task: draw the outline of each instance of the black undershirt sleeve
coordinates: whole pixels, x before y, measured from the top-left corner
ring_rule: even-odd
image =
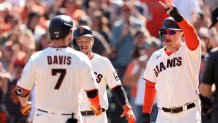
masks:
[[[113,96],[114,94],[118,102],[121,106],[124,106],[125,104],[129,104],[127,96],[124,89],[122,85],[121,85],[114,87],[111,91],[113,94]]]

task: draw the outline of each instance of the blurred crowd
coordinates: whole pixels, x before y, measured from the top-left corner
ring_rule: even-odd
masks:
[[[15,85],[21,74],[22,70],[30,56],[35,52],[43,49],[49,46],[50,41],[47,32],[47,30],[50,19],[56,15],[64,14],[73,17],[75,28],[80,25],[87,25],[92,28],[95,41],[93,51],[109,58],[116,69],[128,94],[135,114],[138,120],[137,123],[140,122],[140,114],[143,105],[144,89],[145,83],[143,79],[143,73],[146,67],[146,63],[153,52],[162,47],[162,43],[159,38],[158,32],[163,19],[167,16],[157,1],[153,0],[0,0],[0,123],[31,123],[31,117],[26,116],[22,116],[19,112],[20,105],[17,97],[14,92]],[[203,74],[207,57],[211,50],[218,47],[218,33],[215,28],[207,29],[211,23],[211,13],[218,5],[218,0],[173,0],[176,6],[179,10],[194,26],[201,40],[202,49],[201,70],[199,74],[200,83]],[[110,103],[110,112],[115,112],[116,104]],[[154,115],[152,119],[154,122],[157,112],[157,107],[154,105]],[[108,115],[108,116],[112,123],[116,123],[112,115]],[[205,121],[209,122],[210,118],[205,115]]]

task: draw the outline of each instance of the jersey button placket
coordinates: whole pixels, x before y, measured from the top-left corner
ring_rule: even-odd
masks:
[[[173,105],[173,101],[172,96],[173,95],[172,90],[172,86],[173,82],[172,84],[172,78],[168,78],[168,88],[169,100],[171,107]],[[173,75],[172,72],[173,74],[173,70],[171,69],[169,69],[169,74]]]
[[[167,84],[167,88],[168,98],[170,105],[172,105],[172,93],[170,92],[171,84],[168,80]]]

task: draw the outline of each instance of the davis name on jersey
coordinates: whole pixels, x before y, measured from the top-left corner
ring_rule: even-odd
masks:
[[[48,65],[54,64],[55,66],[55,64],[66,65],[70,65],[71,63],[71,57],[69,56],[60,56],[62,55],[56,56],[57,55],[53,56],[47,56],[47,59]]]

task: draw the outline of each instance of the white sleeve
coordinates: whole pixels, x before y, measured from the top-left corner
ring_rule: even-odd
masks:
[[[152,65],[153,61],[152,58],[153,60],[152,56],[154,55],[152,55],[149,60],[147,64],[145,70],[143,79],[144,77],[144,79],[152,82],[156,82],[156,78],[153,63]]]
[[[191,50],[186,46],[188,45],[185,45],[187,54],[188,56],[188,60],[193,67],[195,71],[196,69],[196,73],[200,72],[198,70],[200,69],[201,59],[201,46],[200,42],[197,48],[198,49],[192,50]]]
[[[106,61],[107,65],[106,63],[107,66],[106,67],[107,72],[106,75],[106,80],[107,84],[109,87],[111,89],[116,86],[119,85],[121,85],[121,82],[119,76],[118,77],[117,73],[112,64],[107,58]]]
[[[185,45],[186,48],[190,58],[194,61],[198,61],[201,60],[201,50],[202,52],[201,45],[201,44],[200,41],[198,47],[194,50],[190,50],[186,44]]]
[[[35,80],[36,70],[37,64],[35,64],[36,62],[35,63],[35,58],[36,57],[32,56],[31,57],[25,66],[22,72],[21,77],[18,81],[17,85],[27,90],[31,90],[36,79]]]
[[[88,60],[88,56],[87,59],[84,60],[82,66],[83,66],[82,81],[84,86],[84,90],[90,90],[97,89],[97,84],[94,73],[92,69],[91,63],[89,59]]]

